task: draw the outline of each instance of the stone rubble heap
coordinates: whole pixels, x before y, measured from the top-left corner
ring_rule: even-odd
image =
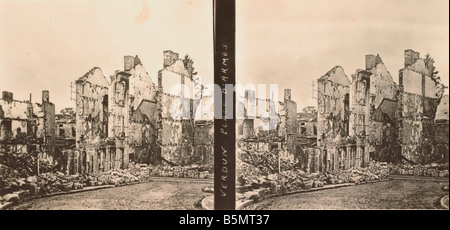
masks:
[[[373,181],[377,181],[388,178],[389,172],[388,166],[384,164],[371,162],[369,168],[360,168],[356,169],[340,170],[333,172],[323,172],[309,173],[293,167],[287,167],[279,173],[269,173],[264,169],[269,166],[260,164],[266,160],[261,159],[264,154],[257,157],[258,161],[254,161],[248,152],[238,151],[237,167],[238,171],[237,176],[237,199],[248,199],[257,200],[265,197],[269,195],[283,195],[288,193],[326,186],[336,184],[352,183],[357,184]],[[244,153],[244,157],[239,156]],[[254,165],[255,162],[260,165]]]
[[[190,166],[160,166],[152,167],[150,170],[150,176],[166,177],[189,178],[198,178],[200,179],[213,178],[212,173],[212,167],[210,166],[203,166],[194,165]]]
[[[287,159],[283,158],[279,159],[278,156],[278,150],[268,151],[264,151],[252,153],[248,151],[239,149],[238,154],[239,159],[243,162],[247,163],[256,167],[263,173],[273,173],[278,172],[278,166],[279,162],[281,171],[285,171],[294,169],[295,163]]]
[[[446,164],[438,164],[416,165],[410,165],[406,164],[398,165],[392,165],[394,164],[389,165],[390,174],[395,175],[409,175],[416,176],[437,177],[449,177],[449,165],[448,163]]]
[[[0,205],[6,202],[11,202],[16,203],[23,200],[63,192],[82,189],[88,187],[107,185],[111,185],[118,186],[141,182],[149,181],[151,177],[157,176],[166,177],[204,178],[212,178],[209,167],[203,166],[187,166],[181,167],[159,166],[149,166],[145,164],[137,164],[131,163],[128,169],[117,169],[104,172],[100,172],[82,175],[81,174],[67,175],[61,172],[54,172],[42,173],[37,176],[22,177],[18,171],[4,165],[0,165]]]

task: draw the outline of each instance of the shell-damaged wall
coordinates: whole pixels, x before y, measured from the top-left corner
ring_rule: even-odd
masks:
[[[192,119],[173,119],[171,111],[172,106],[176,100],[181,98],[180,97],[167,94],[163,94],[161,98],[162,113],[160,142],[161,150],[161,157],[165,160],[170,162],[174,164],[180,165],[189,164],[193,155],[193,140],[194,124]],[[192,102],[189,100],[190,104]]]
[[[29,101],[22,101],[14,100],[12,92],[3,91],[0,100],[0,141],[2,144],[0,147],[0,151],[12,147],[18,152],[29,152],[33,150],[37,150],[43,152],[45,157],[49,157],[50,161],[54,154],[55,128],[55,105],[50,100],[50,93],[45,89],[42,93],[42,103],[31,103],[31,96]]]
[[[76,134],[77,146],[78,148],[87,143],[93,141],[97,138],[106,138],[107,130],[107,125],[108,121],[107,116],[108,110],[105,111],[104,106],[108,96],[108,88],[109,84],[103,74],[100,68],[97,67],[92,69],[84,76],[76,81]]]
[[[194,90],[196,78],[192,65],[193,61],[188,58],[180,59],[178,54],[171,51],[164,51],[164,69],[159,70],[157,99],[158,103],[158,115],[159,119],[158,124],[158,150],[162,161],[176,165],[203,164],[212,162],[213,128],[212,121],[200,120],[195,120],[195,112],[202,99],[202,95],[195,94]],[[179,90],[175,92],[173,87],[178,84],[183,84],[187,87]]]
[[[442,95],[439,91],[438,84],[432,78],[433,61],[427,63],[425,59],[420,58],[419,53],[409,50],[405,50],[405,67],[399,71],[399,82],[400,86],[399,95],[399,111],[401,114],[399,133],[399,141],[401,144],[403,158],[418,163],[428,163],[442,160],[442,157],[433,150],[434,130],[434,120],[438,104]]]
[[[245,119],[238,119],[236,123],[238,146],[251,150],[270,151],[276,148],[282,151],[280,156],[288,158],[294,158],[296,154],[296,149],[298,133],[297,114],[297,106],[296,102],[291,100],[291,89],[284,89],[284,102],[279,101],[275,102],[268,99],[255,98],[255,91],[247,90],[244,97],[238,106],[244,107]],[[265,111],[260,111],[258,110],[265,107]],[[253,110],[255,114],[248,112]],[[267,115],[261,115],[265,112]]]
[[[344,137],[348,135],[348,117],[347,113],[348,108],[350,87],[351,83],[347,77],[342,67],[336,66],[318,80],[317,87],[317,106],[318,110],[317,129],[318,129],[317,136],[318,146],[336,145],[335,140],[338,136]]]

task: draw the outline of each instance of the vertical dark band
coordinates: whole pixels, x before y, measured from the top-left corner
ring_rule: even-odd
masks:
[[[234,101],[235,95],[235,91],[225,91],[225,85],[231,84],[234,89],[235,81],[235,0],[214,0],[214,83],[221,88],[221,92],[214,92],[215,102],[223,102],[214,104],[222,108],[215,107],[214,132],[214,190],[215,192],[214,205],[215,210],[235,210],[235,120],[234,116],[235,112],[235,105]],[[232,109],[233,117],[225,117],[225,109]],[[233,100],[226,100],[228,94],[233,94]]]

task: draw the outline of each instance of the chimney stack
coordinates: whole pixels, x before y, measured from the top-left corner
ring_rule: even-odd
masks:
[[[49,97],[49,91],[47,90],[43,90],[42,93],[42,101],[43,103],[48,102],[46,103],[50,102]]]
[[[9,93],[6,91],[2,91],[2,99],[6,101],[8,99]]]
[[[284,92],[284,101],[291,101],[291,89],[285,89]]]
[[[174,62],[176,62],[174,61],[179,60],[179,54],[174,52],[173,55],[173,59],[172,57],[173,61]]]
[[[173,57],[174,59],[174,53],[170,50],[166,50],[168,51],[164,51],[163,54],[164,62],[163,67],[165,68],[169,66],[174,62]]]
[[[369,54],[365,56],[365,62],[366,70],[368,70],[374,68],[376,64],[376,57],[374,56],[375,55]]]
[[[13,101],[13,93],[11,92],[6,91],[2,91],[2,99],[6,101],[10,101],[9,102]]]
[[[135,61],[133,56],[124,56],[124,70],[127,71],[132,70],[130,69],[134,68]]]
[[[407,66],[412,64],[420,58],[420,53],[418,52],[416,52],[410,49],[404,51],[404,66],[407,67]]]

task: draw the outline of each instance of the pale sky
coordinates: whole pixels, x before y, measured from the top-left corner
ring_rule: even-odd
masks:
[[[70,84],[95,66],[100,67],[107,78],[116,70],[123,70],[123,55],[138,55],[153,78],[162,67],[162,51],[170,49],[183,55],[188,53],[194,60],[194,66],[205,83],[211,83],[213,78],[213,41],[212,0],[112,0],[8,1],[0,0],[0,91],[11,91],[17,100],[28,100],[29,94],[33,93],[33,102],[41,102],[41,90],[50,90],[50,100],[56,104],[57,113],[63,108],[75,106],[70,99]],[[420,52],[422,56],[430,52],[444,84],[448,85],[449,79],[449,16],[447,0],[310,0],[236,0],[237,81],[243,83],[254,83],[279,84],[279,100],[285,88],[290,88],[299,109],[316,103],[312,98],[312,82],[336,65],[342,66],[349,78],[358,68],[364,68],[364,54],[380,54],[394,80],[398,82],[398,72],[403,66],[403,51],[408,48]]]
[[[198,0],[121,0],[93,1],[89,0],[37,1],[8,1],[0,0],[0,91],[12,91],[16,100],[28,100],[31,92],[33,96],[33,102],[41,102],[41,90],[50,90],[50,100],[55,103],[57,112],[66,107],[74,107],[75,103],[70,100],[70,83],[75,81],[95,66],[100,67],[107,78],[117,70],[123,70],[123,55],[138,55],[150,76],[156,77],[163,64],[163,51],[169,49],[179,53],[181,58],[188,53],[193,59],[196,70],[205,83],[213,83],[213,26],[212,1]]]
[[[283,99],[282,91],[286,88],[292,89],[292,98],[297,102],[298,110],[309,105],[316,105],[316,101],[312,99],[312,82],[320,77],[336,65],[342,66],[349,78],[358,69],[365,69],[365,54],[380,54],[394,80],[398,84],[398,72],[404,65],[404,50],[412,49],[420,53],[423,58],[427,52],[434,57],[436,67],[445,85],[449,86],[449,0],[309,0],[245,0],[237,2],[236,22],[237,30],[237,81],[245,84],[252,83],[279,84],[279,100]]]

